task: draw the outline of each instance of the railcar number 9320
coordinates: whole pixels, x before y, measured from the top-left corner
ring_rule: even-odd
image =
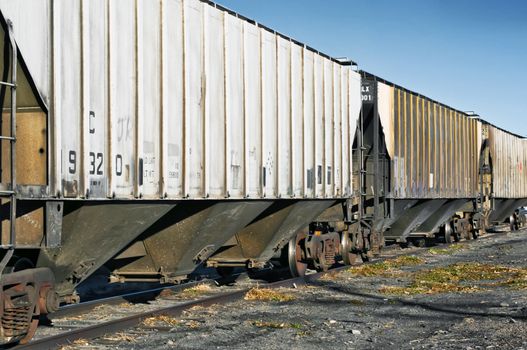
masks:
[[[98,153],[90,152],[89,154],[90,162],[90,166],[89,175],[104,175],[103,167],[104,161],[104,156],[102,153]],[[70,162],[69,171],[70,174],[76,174],[77,170],[77,155],[76,151],[71,150],[73,151],[69,151],[69,164]],[[118,177],[122,175],[122,155],[118,154],[117,153],[115,163],[115,173]]]
[[[89,152],[89,175],[98,175],[100,176],[104,175],[104,154],[99,152],[97,153],[93,152]],[[77,174],[77,152],[73,150],[69,150],[69,174]],[[115,161],[115,172],[116,176],[122,176],[122,155],[117,153]],[[90,111],[89,118],[89,134],[95,134],[95,128],[92,122],[94,121],[95,117],[95,112]]]

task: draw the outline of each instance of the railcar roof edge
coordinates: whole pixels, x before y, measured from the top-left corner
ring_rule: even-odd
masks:
[[[259,27],[294,43],[303,47],[308,50],[313,52],[338,64],[344,66],[354,65],[355,66],[359,64],[351,59],[351,64],[342,61],[325,53],[315,49],[311,46],[273,29],[255,20],[245,16],[224,6],[212,1],[208,0],[198,0],[204,3],[208,4],[219,10],[224,11],[242,20],[255,25]]]
[[[483,123],[494,127],[513,136],[517,137],[521,139],[527,140],[527,137],[512,132],[496,125],[480,117],[476,114],[473,115],[455,108],[414,91],[397,84],[391,82],[374,74],[368,72],[363,70],[358,71],[363,77],[373,79],[377,81],[396,88],[400,89],[404,91],[425,99],[437,104],[443,107],[448,108],[462,114],[467,117],[475,119]]]

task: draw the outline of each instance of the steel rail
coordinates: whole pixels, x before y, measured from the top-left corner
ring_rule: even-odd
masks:
[[[47,315],[50,320],[76,315],[83,313],[88,312],[99,306],[106,305],[116,305],[127,302],[131,303],[147,301],[155,299],[163,291],[181,292],[185,290],[196,286],[205,284],[211,286],[215,285],[219,286],[228,284],[234,282],[240,278],[248,277],[248,272],[243,272],[241,273],[237,273],[227,277],[207,278],[200,280],[194,280],[177,285],[163,286],[141,291],[137,291],[110,296],[70,305],[63,306],[57,311],[49,315]]]
[[[91,311],[97,307],[103,305],[117,305],[126,302],[138,302],[147,300],[151,300],[158,296],[162,291],[167,290],[177,292],[203,284],[217,284],[216,280],[211,280],[205,279],[205,280],[189,282],[181,285],[160,287],[147,290],[128,293],[112,296],[71,305],[63,306],[57,311],[47,316],[51,319],[51,320],[79,314]]]
[[[206,307],[217,304],[224,304],[242,299],[244,296],[252,287],[236,291],[224,293],[219,295],[205,298],[198,300],[137,314],[71,331],[53,336],[32,341],[28,344],[16,346],[12,348],[17,350],[22,349],[55,349],[61,346],[70,344],[79,339],[89,340],[101,337],[107,334],[115,333],[127,329],[132,328],[142,323],[145,319],[162,315],[177,317],[181,315],[184,311],[196,306]],[[349,267],[347,265],[324,272],[316,273],[304,276],[266,284],[264,288],[296,287],[316,280],[327,274],[334,273]]]

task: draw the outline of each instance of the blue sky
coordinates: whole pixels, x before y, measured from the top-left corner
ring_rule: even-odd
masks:
[[[360,68],[458,109],[466,111],[475,111],[485,119],[505,129],[527,136],[527,1],[523,0],[349,0],[217,0],[218,3],[335,57],[348,57],[358,62]]]

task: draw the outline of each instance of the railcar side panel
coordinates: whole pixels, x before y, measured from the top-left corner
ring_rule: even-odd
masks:
[[[61,133],[62,151],[60,155],[60,165],[62,176],[62,193],[64,197],[76,197],[83,192],[83,186],[80,174],[84,173],[83,164],[83,151],[81,145],[82,102],[81,90],[82,86],[81,74],[82,60],[81,31],[81,2],[77,0],[70,1],[57,1],[54,11],[58,11],[54,16],[56,30],[61,40],[61,46],[55,46],[56,68],[60,67],[55,85],[55,95],[56,103],[55,114],[62,124]]]
[[[278,35],[277,40],[277,86],[278,108],[278,162],[277,166],[278,174],[278,197],[292,196],[291,171],[292,128],[291,107],[292,109],[291,98],[292,94],[291,87],[291,42],[286,40]]]
[[[502,130],[491,125],[487,125],[489,132],[489,137],[493,175],[493,190],[495,198],[508,199],[527,198],[527,172],[525,168],[527,165],[527,141],[517,136]]]
[[[206,147],[205,151],[207,155],[205,167],[205,179],[206,197],[211,198],[225,198],[226,194],[225,188],[227,172],[227,162],[225,149],[226,135],[226,107],[230,113],[228,130],[232,130],[231,122],[236,121],[234,115],[239,112],[237,109],[239,104],[233,95],[238,92],[239,86],[233,87],[231,83],[227,86],[228,94],[225,93],[225,75],[234,76],[230,65],[225,68],[225,60],[233,59],[241,70],[241,66],[232,55],[232,38],[236,34],[230,33],[232,29],[225,24],[224,32],[224,22],[228,19],[223,12],[211,7],[205,7],[205,18],[204,22],[205,30],[204,40],[205,68],[205,121]],[[240,81],[235,81],[238,86]]]
[[[225,55],[226,67],[225,81],[226,85],[226,101],[227,131],[226,135],[227,143],[227,189],[229,196],[233,196],[239,198],[245,196],[245,185],[244,181],[245,169],[245,135],[243,66],[243,22],[236,17],[225,15],[226,51]],[[209,176],[214,176],[212,172]]]
[[[184,176],[185,197],[203,198],[205,194],[203,190],[204,180],[204,129],[204,92],[202,88],[203,70],[203,47],[202,43],[203,35],[203,8],[202,3],[194,1],[184,1],[184,35],[185,69],[184,80],[185,84],[184,137],[185,150],[184,163]]]
[[[197,0],[126,0],[58,1],[45,1],[54,11],[43,11],[51,32],[42,31],[37,51],[45,51],[47,40],[54,45],[49,54],[53,67],[49,83],[53,88],[50,109],[50,166],[49,187],[52,195],[81,199],[200,199],[293,197],[298,198],[330,198],[351,196],[351,150],[360,109],[360,75],[346,66],[295,41],[210,3]],[[20,4],[29,4],[31,0],[0,0],[2,4],[22,28],[32,16],[20,16]],[[40,74],[47,69],[29,59],[30,70]],[[22,35],[23,47],[28,47],[29,37]],[[49,93],[45,83],[39,82],[43,94]]]
[[[262,194],[262,179],[263,175],[262,171],[263,167],[262,162],[262,114],[261,57],[261,33],[260,29],[248,23],[244,23],[244,65],[245,97],[244,112],[246,116],[246,147],[245,152],[247,171],[247,194],[250,198],[255,197],[260,197]]]
[[[293,43],[291,46],[291,116],[292,122],[291,139],[292,177],[293,181],[292,186],[292,195],[296,197],[301,197],[304,193],[304,163],[303,146],[304,140],[303,117],[303,73],[302,68],[303,66],[302,47]]]
[[[107,52],[106,39],[108,35],[107,28],[107,7],[104,0],[95,0],[88,2],[83,2],[83,16],[84,41],[88,45],[83,49],[88,51],[84,56],[82,68],[83,72],[83,120],[84,176],[84,181],[88,197],[105,198],[108,194],[108,186],[109,160],[107,149],[108,113],[108,83]],[[98,81],[100,84],[88,84],[92,81]]]
[[[333,146],[333,180],[334,187],[331,196],[342,196],[342,176],[341,172],[342,168],[342,158],[341,149],[342,145],[341,130],[341,119],[342,115],[341,106],[341,98],[342,100],[341,91],[341,67],[338,63],[333,63],[333,121],[332,136]]]
[[[402,89],[378,82],[379,111],[388,153],[392,159],[392,196],[397,199],[474,198],[479,194],[477,167],[479,156],[474,150],[474,142],[478,142],[477,127],[478,121],[459,112]]]
[[[277,129],[278,125],[277,118],[278,107],[277,98],[277,77],[276,54],[277,49],[276,40],[276,35],[264,29],[261,29],[262,49],[262,95],[263,157],[263,192],[265,197],[273,197],[278,194],[277,182],[278,178],[277,163],[278,165],[277,136]]]
[[[112,197],[127,198],[134,198],[134,186],[137,182],[136,153],[137,84],[130,83],[137,81],[136,62],[137,58],[136,41],[136,10],[134,4],[124,0],[108,2],[109,10],[109,71],[110,91],[109,95],[110,111],[110,137],[111,183],[110,188]]]
[[[316,172],[316,157],[315,142],[316,138],[315,133],[316,128],[315,119],[315,61],[313,52],[304,48],[303,51],[303,101],[304,134],[303,145],[304,169],[304,194],[309,197],[315,197]]]
[[[352,169],[351,168],[351,161],[350,156],[352,152],[350,144],[350,123],[348,122],[350,114],[349,106],[350,100],[348,95],[349,93],[349,70],[343,68],[340,73],[340,81],[341,99],[340,104],[341,114],[339,122],[341,126],[341,134],[338,140],[341,140],[341,175],[342,195],[346,196],[350,196],[350,181]]]
[[[138,149],[139,155],[138,159],[139,195],[151,199],[160,198],[160,172],[161,118],[161,64],[160,55],[151,53],[159,53],[161,49],[161,10],[159,1],[140,0],[139,4],[140,18],[148,18],[149,20],[138,21],[139,40],[138,51],[139,56],[138,65],[138,102],[139,106],[138,111]]]
[[[162,58],[162,81],[163,141],[162,145],[163,163],[163,197],[174,198],[183,198],[183,142],[184,82],[183,78],[184,68],[183,33],[183,8],[181,0],[164,0],[163,4]],[[220,116],[223,110],[219,106],[217,112]]]
[[[324,191],[322,196],[331,197],[333,193],[334,184],[333,179],[334,166],[333,162],[334,150],[333,142],[334,126],[334,121],[333,117],[334,113],[334,109],[333,98],[334,98],[333,81],[334,76],[333,69],[333,62],[323,58],[324,65],[323,78],[324,82],[323,87],[323,102],[324,106],[323,113],[323,127],[324,133],[323,138],[324,152],[323,156],[324,162],[323,161],[322,179]]]
[[[313,140],[315,152],[315,197],[323,197],[324,192],[324,187],[323,183],[324,177],[323,173],[324,171],[324,153],[325,147],[324,110],[324,62],[322,57],[316,55],[314,63],[314,102],[315,108],[314,113],[315,123],[314,121],[315,136]]]

